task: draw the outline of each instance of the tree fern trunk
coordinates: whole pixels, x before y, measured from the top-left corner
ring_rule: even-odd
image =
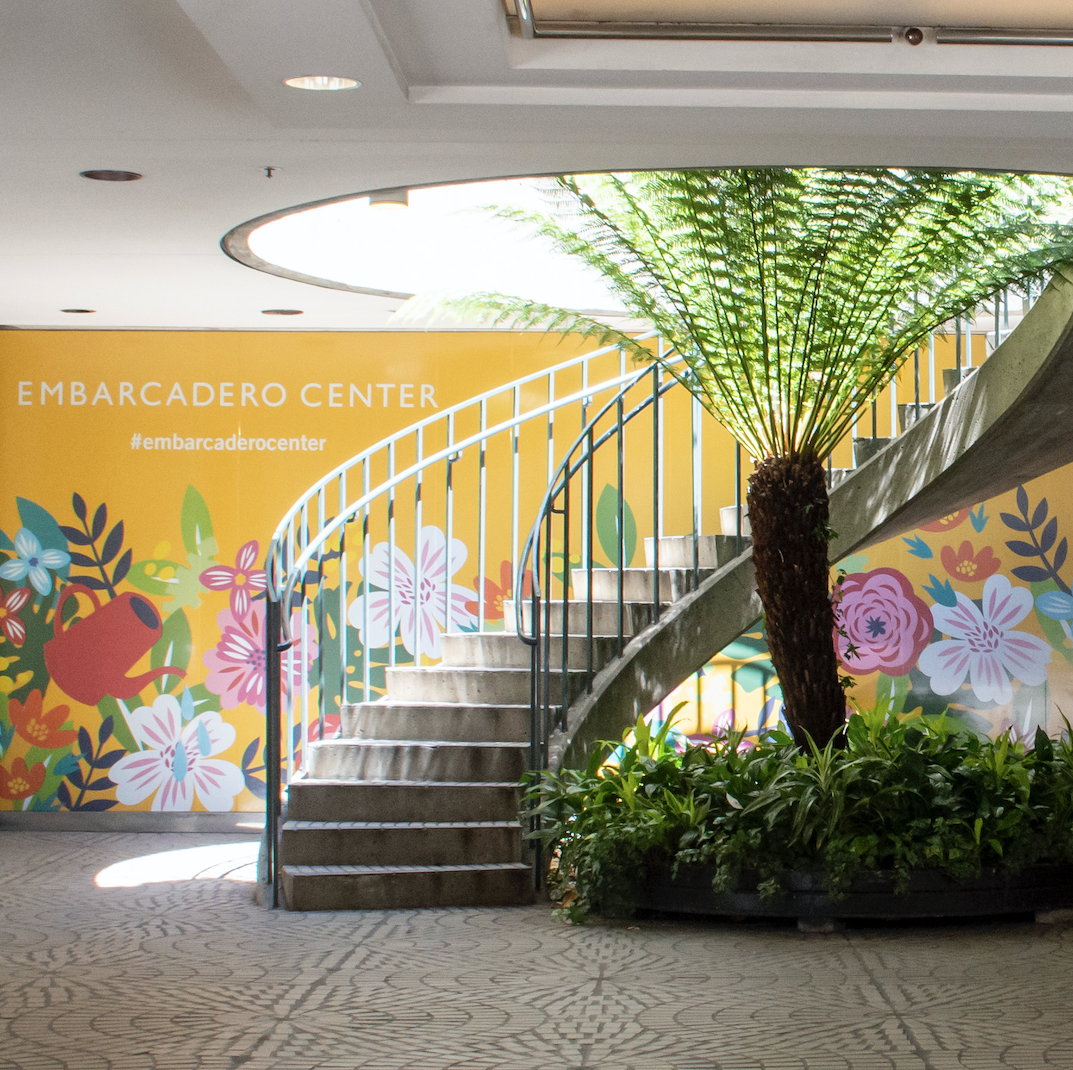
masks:
[[[829,589],[828,546],[829,505],[824,470],[819,458],[808,454],[764,458],[749,480],[748,508],[753,540],[752,554],[758,590],[765,610],[770,653],[782,687],[785,717],[799,746],[806,746],[806,733],[821,747],[840,730],[845,718],[845,701],[838,677],[838,667],[833,640],[834,621]]]

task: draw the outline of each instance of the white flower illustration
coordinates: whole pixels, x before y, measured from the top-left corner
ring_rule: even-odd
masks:
[[[124,755],[111,770],[110,775],[117,786],[116,797],[123,805],[136,805],[156,791],[152,811],[191,811],[195,795],[208,811],[231,811],[234,798],[245,786],[242,771],[234,763],[214,758],[233,744],[236,734],[234,727],[224,722],[218,712],[203,712],[183,726],[180,703],[173,695],[157,696],[152,707],[140,707],[128,715],[128,724],[137,743],[145,749]]]
[[[954,694],[969,676],[973,693],[979,700],[1005,704],[1012,700],[1011,677],[1031,686],[1044,683],[1051,654],[1049,645],[1034,635],[1012,630],[1033,608],[1033,599],[1029,588],[1012,587],[1005,575],[997,574],[989,577],[984,586],[981,608],[959,591],[956,606],[933,605],[932,611],[935,627],[950,638],[931,644],[920,656],[918,668],[929,677],[933,692],[940,695]]]
[[[420,649],[422,654],[434,658],[441,654],[441,632],[449,628],[472,628],[476,620],[465,604],[476,600],[474,591],[449,582],[451,578],[465,562],[468,552],[462,540],[452,539],[449,562],[444,533],[434,526],[424,526],[421,531],[420,558],[421,565],[420,590],[416,589],[416,571],[410,558],[396,546],[393,555],[389,555],[389,543],[378,543],[369,556],[369,576],[365,577],[367,593],[356,598],[349,607],[347,619],[371,648],[386,647],[398,630],[406,650],[413,654],[417,648],[416,630],[420,627]],[[389,559],[393,556],[393,608],[389,603]],[[368,635],[364,634],[365,599],[368,603]]]

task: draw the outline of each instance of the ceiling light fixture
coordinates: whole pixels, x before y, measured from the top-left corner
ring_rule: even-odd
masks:
[[[266,309],[262,310],[262,314],[266,315],[281,316],[292,316],[304,314],[304,310],[280,308],[274,309]]]
[[[66,308],[59,311],[68,314],[91,314],[96,312],[96,310],[85,308]]]
[[[335,91],[360,88],[362,83],[356,79],[339,76],[315,75],[299,76],[286,79],[284,84],[292,88],[316,91]]]
[[[139,173],[130,171],[120,170],[100,169],[96,170],[87,170],[80,172],[80,176],[91,180],[107,182],[128,182],[140,180],[143,176]]]
[[[405,187],[394,187],[369,192],[369,204],[371,208],[386,209],[408,208],[408,198],[409,190]]]

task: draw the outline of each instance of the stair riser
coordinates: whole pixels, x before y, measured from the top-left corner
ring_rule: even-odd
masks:
[[[529,739],[530,712],[527,706],[409,706],[378,702],[345,706],[342,712],[342,734],[346,737],[361,739],[402,740],[427,740],[523,742]]]
[[[528,705],[530,701],[530,675],[528,670],[502,670],[488,671],[479,669],[439,670],[388,669],[386,673],[388,696],[397,702],[432,702],[503,705],[507,704]],[[581,693],[585,684],[584,673],[571,673],[570,693],[573,698]],[[553,694],[558,696],[561,687],[557,674],[553,674]]]
[[[752,541],[743,537],[740,550],[735,537],[722,535],[701,535],[698,540],[698,568],[715,569],[727,564],[747,548]],[[693,536],[669,536],[660,539],[659,565],[661,569],[693,569]],[[653,563],[653,538],[644,539],[646,567],[652,568]]]
[[[655,620],[651,600],[650,590],[643,602],[623,605],[623,634],[627,637],[637,634]],[[618,636],[618,609],[617,596],[614,602],[593,602],[592,632],[594,636]],[[588,635],[587,606],[585,602],[573,601],[569,605],[569,631],[571,635]],[[552,601],[549,626],[552,634],[563,634],[563,605],[561,601]],[[525,628],[532,632],[532,604],[528,601],[523,607],[523,619]],[[510,629],[515,627],[515,614],[512,606],[503,618]],[[543,608],[539,620],[541,630],[545,627]]]
[[[412,909],[463,906],[504,906],[523,905],[533,901],[532,875],[526,870],[439,872],[410,874],[294,875],[285,867],[282,874],[284,896],[289,909],[298,911],[366,909],[371,910]]]
[[[687,569],[660,569],[660,602],[673,602],[695,588],[693,571],[691,567]],[[623,600],[627,602],[651,602],[653,594],[653,573],[649,570],[630,569],[623,572]],[[619,576],[618,569],[593,570],[592,579],[593,598],[597,601],[617,601]],[[586,570],[573,570],[573,590],[576,598],[583,599],[587,596],[588,574]],[[711,574],[712,569],[700,569],[700,580]]]
[[[316,784],[299,780],[290,785],[288,797],[288,819],[296,821],[366,821],[389,822],[515,821],[520,809],[522,789],[513,785],[497,784],[433,784],[407,785],[387,783]]]
[[[520,826],[509,828],[466,828],[462,829],[408,828],[387,830],[381,829],[283,829],[280,860],[283,865],[446,865],[515,862],[521,857],[522,833]]]
[[[504,747],[479,745],[438,747],[426,744],[368,745],[358,741],[341,740],[312,744],[309,751],[309,776],[314,778],[372,780],[495,782],[517,781],[525,771],[528,759],[528,748],[519,746]]]
[[[500,633],[489,635],[467,635],[445,636],[443,640],[443,665],[473,667],[515,668],[528,671],[531,665],[532,648],[513,635]],[[598,671],[617,655],[617,639],[593,635],[593,670]],[[587,669],[587,643],[583,633],[572,637],[568,652],[568,666],[574,670]],[[554,641],[550,649],[551,668],[558,670],[562,664],[561,641]]]

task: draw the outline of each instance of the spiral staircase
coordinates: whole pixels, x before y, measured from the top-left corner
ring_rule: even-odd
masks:
[[[266,896],[295,910],[522,904],[533,900],[537,871],[518,820],[525,771],[582,764],[598,739],[614,738],[760,618],[760,610],[745,533],[705,535],[705,473],[704,416],[688,403],[691,451],[686,461],[693,500],[679,534],[670,534],[672,503],[666,500],[667,412],[676,383],[657,370],[630,371],[617,351],[599,350],[479,397],[392,436],[326,476],[297,502],[278,527],[269,555],[269,746],[278,748],[282,780],[269,784]],[[831,470],[832,561],[1073,461],[1073,441],[1065,432],[1073,402],[1073,270],[1059,272],[1013,331],[1003,338],[997,315],[992,353],[978,368],[956,366],[945,397],[921,401],[918,365],[914,401],[901,406],[891,390],[888,436],[863,436],[844,450],[848,466]],[[421,541],[430,509],[442,509],[449,561],[464,480],[473,478],[479,568],[475,631],[444,634],[437,665],[414,622],[412,661],[405,665],[391,645],[377,699],[368,592],[356,602],[347,573],[349,527],[357,533],[363,580],[375,573],[374,531],[386,534],[390,562],[403,542],[414,547],[411,577],[388,568],[386,601],[422,587],[436,565]],[[485,589],[489,561],[486,516],[510,504],[510,564],[516,599],[503,602],[505,629],[491,631]],[[636,473],[638,440],[644,440],[651,477],[651,536],[644,539],[644,567],[630,567],[623,488],[627,461]],[[603,446],[617,480],[616,556],[609,566],[595,561],[593,509]],[[278,667],[294,657],[297,632],[316,628],[320,662],[289,694],[280,694]],[[491,492],[496,442],[508,475],[509,497]],[[334,704],[341,711],[338,734],[323,731]],[[443,490],[434,507],[428,490],[434,480]],[[448,575],[441,620],[450,620]],[[519,523],[536,516],[527,542]],[[563,448],[561,427],[577,432]]]

